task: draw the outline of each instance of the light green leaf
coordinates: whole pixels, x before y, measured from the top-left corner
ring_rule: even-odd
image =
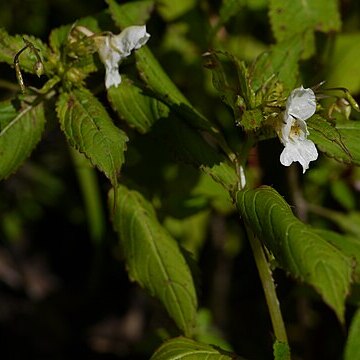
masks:
[[[122,75],[122,81],[121,86],[115,87],[110,87],[107,92],[109,100],[112,106],[122,119],[127,122],[130,126],[136,128],[141,133],[146,133],[158,119],[169,116],[169,108],[161,102],[147,94],[129,79]]]
[[[9,101],[0,102],[0,180],[4,179],[17,170],[17,169],[30,154],[40,140],[44,128],[45,120],[43,102],[28,104],[18,109]]]
[[[323,299],[335,312],[340,321],[344,322],[345,299],[349,293],[352,273],[352,261],[336,248],[330,244],[310,227],[303,223],[294,216],[289,206],[281,196],[272,187],[264,186],[254,190],[238,191],[237,196],[237,207],[242,217],[256,235],[268,248],[274,255],[279,265],[293,276],[313,286]]]
[[[5,30],[0,28],[0,62],[5,62],[10,65],[14,65],[14,58],[17,53],[26,45],[21,35],[10,36]],[[41,40],[36,38],[32,36],[25,35],[24,37],[31,42],[39,50],[39,54],[44,63],[44,70],[46,74],[51,74],[53,69],[51,63],[46,61],[50,55],[50,50]],[[34,66],[38,60],[32,51],[26,50],[19,56],[19,61],[21,69],[27,72],[35,74]]]
[[[308,58],[314,53],[315,47],[314,31],[328,32],[339,31],[341,23],[337,0],[293,0],[289,3],[279,0],[270,0],[269,12],[272,29],[277,42],[281,42],[290,38],[296,35],[302,38],[304,52],[303,54],[304,58]]]
[[[352,163],[356,165],[360,165],[360,144],[359,140],[360,136],[360,122],[350,121],[346,121],[338,122],[335,127],[319,115],[315,115],[307,121],[309,132],[310,132],[309,139],[313,141],[321,151],[326,153],[330,157],[334,158],[338,161],[346,163]]]
[[[360,41],[360,33],[343,34],[340,34],[336,36],[333,50],[328,59],[327,58],[326,75],[327,85],[330,87],[346,87],[351,93],[356,94],[360,92],[360,78],[354,74],[360,74],[360,63],[358,60],[360,57],[360,49],[359,45]]]
[[[126,149],[126,143],[128,139],[125,133],[114,125],[108,114],[102,105],[89,91],[82,89],[75,89],[74,91],[62,93],[59,98],[57,105],[57,112],[62,128],[71,145],[86,156],[92,163],[95,166],[106,175],[115,187],[117,183],[117,178],[121,167],[124,162],[124,153]]]
[[[197,0],[156,0],[157,10],[162,17],[167,21],[172,21],[194,8],[197,3]]]
[[[113,223],[121,241],[130,278],[136,281],[164,304],[169,314],[173,318],[177,325],[187,336],[191,336],[195,326],[197,306],[197,299],[193,280],[188,266],[177,243],[157,220],[154,208],[139,192],[129,190],[125,186],[119,185],[117,189],[116,201],[114,205],[114,191],[109,192],[109,203],[111,209],[116,208],[113,217]]]
[[[217,347],[216,348],[209,345],[197,342],[193,340],[182,337],[171,339],[166,342],[155,352],[151,358],[151,360],[168,360],[172,359],[181,360],[236,360],[241,358],[232,353],[228,352],[221,349]]]
[[[356,206],[356,200],[351,185],[347,183],[345,179],[336,179],[336,180],[330,182],[330,190],[333,197],[340,204],[348,211],[355,210]]]
[[[358,309],[352,319],[351,326],[350,326],[348,338],[345,347],[344,356],[344,360],[359,360],[360,358],[360,309]]]

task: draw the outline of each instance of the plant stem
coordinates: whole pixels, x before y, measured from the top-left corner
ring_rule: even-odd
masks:
[[[280,305],[276,295],[275,286],[270,267],[265,255],[264,250],[261,243],[254,235],[250,228],[246,227],[247,232],[250,243],[253,253],[260,278],[263,287],[268,308],[276,339],[283,343],[288,343],[285,327],[280,308]]]

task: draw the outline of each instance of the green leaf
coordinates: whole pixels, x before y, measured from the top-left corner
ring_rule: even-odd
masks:
[[[187,12],[194,8],[197,2],[196,0],[156,0],[157,10],[162,17],[167,21],[172,21],[179,17],[183,15]]]
[[[297,83],[299,75],[298,64],[301,55],[302,45],[297,37],[291,37],[281,42],[272,46],[270,50],[259,55],[250,68],[249,71],[250,84],[254,92],[256,92],[270,79],[274,76],[283,83],[284,91],[289,92],[294,88]]]
[[[358,60],[360,57],[360,50],[359,46],[360,40],[360,32],[355,33],[345,34],[338,34],[335,39],[334,47],[330,57],[327,59],[326,68],[326,73],[325,77],[327,81],[327,85],[330,87],[346,87],[351,93],[356,94],[360,92],[360,82],[359,77],[353,75],[360,73],[360,63]]]
[[[10,101],[5,101],[0,103],[0,180],[5,179],[16,170],[31,153],[41,138],[42,133],[44,129],[45,121],[44,111],[42,102],[28,104],[17,110]]]
[[[126,143],[128,139],[125,133],[114,125],[108,114],[102,105],[89,91],[82,89],[75,89],[74,91],[62,93],[59,98],[57,105],[57,111],[61,126],[65,134],[71,145],[86,156],[92,163],[95,166],[106,175],[114,186],[116,186],[119,172],[121,167],[124,162],[124,153],[126,149]]]
[[[330,190],[333,197],[340,204],[348,211],[355,210],[356,206],[356,200],[354,197],[354,193],[353,193],[351,185],[347,183],[344,179],[336,179],[330,183]]]
[[[228,159],[218,152],[207,143],[198,132],[176,117],[172,115],[171,120],[171,126],[167,123],[160,128],[160,136],[165,142],[172,152],[176,154],[177,160],[190,164],[198,168],[206,174],[210,175],[216,182],[220,184],[229,191],[233,191],[237,188],[238,178],[235,169]]]
[[[359,360],[360,358],[360,309],[358,309],[352,319],[351,325],[349,331],[349,333],[345,347],[344,356],[344,360]]]
[[[0,28],[0,62],[5,62],[10,65],[14,65],[14,58],[17,53],[26,45],[21,35],[10,36],[5,30]],[[50,50],[41,40],[36,38],[32,36],[25,35],[24,37],[32,43],[39,50],[39,54],[41,58],[44,62],[44,71],[49,74],[52,73],[52,67],[51,63],[46,61],[50,55]],[[34,67],[37,61],[37,59],[33,52],[32,52],[27,49],[19,56],[19,61],[21,69],[30,73],[36,74]]]
[[[360,143],[358,139],[360,138],[360,122],[348,121],[338,122],[335,127],[319,115],[315,115],[307,121],[309,132],[310,132],[309,139],[315,143],[321,151],[325,153],[330,157],[334,158],[338,161],[346,163],[352,163],[356,165],[360,165]]]
[[[145,93],[144,90],[139,87],[129,79],[122,75],[122,81],[121,86],[115,87],[110,87],[107,92],[109,100],[112,106],[122,119],[141,133],[146,133],[158,119],[169,116],[169,108],[161,102]]]
[[[177,325],[187,336],[191,336],[195,326],[197,306],[197,299],[193,280],[188,266],[177,243],[157,220],[154,208],[139,192],[129,190],[125,186],[119,185],[117,189],[116,200],[114,205],[114,190],[109,193],[110,208],[115,208],[113,223],[121,241],[130,278],[136,281],[164,304],[169,314],[173,318]]]
[[[290,349],[288,344],[280,341],[276,340],[273,346],[274,356],[274,360],[286,360],[291,358],[290,353]]]
[[[216,347],[198,342],[193,340],[182,337],[171,339],[166,342],[152,355],[151,360],[168,360],[172,359],[183,360],[233,360],[240,359],[233,353],[228,352]]]
[[[314,231],[335,247],[339,249],[343,253],[350,258],[353,258],[354,271],[353,278],[354,282],[360,283],[360,237],[357,237],[339,234],[335,232],[329,230],[323,229],[314,229]]]
[[[228,150],[227,145],[217,129],[201,114],[194,108],[172,81],[163,69],[155,57],[147,46],[144,46],[135,52],[136,62],[139,73],[141,77],[150,89],[154,92],[156,96],[178,113],[188,122],[193,126],[199,129],[207,131],[214,136],[224,149]],[[138,2],[129,3],[127,8],[123,5],[119,5],[112,0],[108,0],[110,11],[116,24],[122,29],[137,23],[133,14],[138,12],[137,8]],[[229,153],[232,151],[226,151]]]
[[[129,26],[136,25],[142,25],[146,23],[149,18],[152,11],[154,7],[154,1],[150,1],[146,0],[142,1],[134,1],[120,5],[114,0],[105,0],[109,6],[110,12],[116,24],[122,29]]]
[[[270,0],[269,14],[272,30],[277,42],[281,42],[290,38],[296,35],[302,38],[304,52],[303,54],[304,58],[310,57],[315,52],[315,42],[314,31],[328,32],[339,31],[341,26],[340,14],[338,8],[338,0],[312,0],[310,1],[296,0],[291,1],[291,3],[287,3],[281,0]]]
[[[344,322],[345,299],[349,293],[351,281],[352,269],[351,260],[317,233],[309,226],[303,223],[294,216],[289,206],[281,196],[272,187],[264,186],[254,190],[238,191],[237,196],[237,207],[243,219],[251,228],[255,234],[267,247],[274,255],[280,266],[294,276],[314,287],[324,300],[335,312],[340,321]]]

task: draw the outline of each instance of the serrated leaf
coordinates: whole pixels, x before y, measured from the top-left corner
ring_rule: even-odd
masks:
[[[197,308],[197,300],[194,283],[188,266],[177,243],[157,220],[154,208],[139,192],[129,190],[125,186],[119,185],[117,190],[113,223],[121,241],[130,278],[136,281],[164,304],[169,314],[173,318],[177,325],[188,337],[194,331]],[[110,208],[114,209],[114,190],[109,193]]]
[[[355,313],[352,319],[349,331],[349,334],[346,343],[344,353],[344,360],[359,360],[360,358],[360,309],[358,309]]]
[[[314,287],[324,300],[335,312],[340,322],[344,321],[345,300],[350,289],[352,270],[352,264],[351,260],[317,233],[309,226],[303,223],[294,216],[289,206],[281,196],[273,188],[266,186],[253,190],[239,191],[236,196],[238,209],[242,217],[256,235],[274,255],[279,265],[293,276]]]
[[[110,102],[112,106],[122,119],[127,122],[130,126],[136,128],[141,133],[145,133],[150,130],[150,129],[155,122],[161,118],[169,116],[169,108],[161,102],[154,98],[144,93],[144,91],[129,79],[122,75],[122,81],[121,86],[109,88],[107,94]]]
[[[125,133],[113,124],[113,122],[101,103],[88,91],[84,89],[76,89],[69,92],[65,92],[60,95],[57,105],[57,111],[61,126],[65,134],[71,145],[86,156],[92,163],[95,166],[106,175],[114,186],[116,186],[119,172],[121,167],[124,162],[124,153],[126,149],[126,143],[128,139]]]
[[[270,20],[273,32],[278,43],[288,39],[293,36],[296,35],[302,38],[304,51],[303,55],[306,59],[313,54],[315,49],[315,44],[314,31],[328,32],[339,31],[341,25],[340,14],[338,8],[338,0],[294,0],[289,3],[279,0],[271,0],[269,10]]]
[[[14,58],[17,53],[26,45],[21,35],[10,36],[5,30],[0,28],[0,62],[5,62],[10,65],[14,65]],[[31,42],[39,51],[40,56],[44,62],[44,69],[45,73],[52,74],[52,66],[47,60],[50,55],[50,50],[41,40],[36,38],[32,36],[25,35],[24,37]],[[35,74],[34,66],[37,60],[36,56],[30,50],[25,50],[19,57],[19,62],[22,70]]]
[[[335,247],[337,248],[347,256],[353,259],[354,272],[353,276],[356,283],[360,283],[360,237],[345,235],[337,233],[336,232],[324,229],[314,229],[314,231]]]
[[[5,101],[0,103],[0,180],[7,178],[11,174],[16,171],[23,162],[31,153],[41,138],[42,133],[44,129],[45,121],[44,111],[42,102],[38,103],[29,104],[17,109],[13,105],[10,101]]]
[[[220,349],[220,348],[205,344],[189,339],[182,337],[171,339],[166,342],[152,355],[151,360],[168,360],[172,359],[183,360],[234,360],[241,359],[233,353]]]
[[[335,127],[319,115],[315,115],[307,121],[309,132],[310,132],[309,139],[313,141],[321,151],[325,153],[330,157],[334,158],[338,161],[346,163],[352,163],[360,166],[360,143],[358,140],[360,136],[360,122],[350,121],[338,122]]]

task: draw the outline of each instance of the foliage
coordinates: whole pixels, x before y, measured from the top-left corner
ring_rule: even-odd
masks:
[[[339,358],[343,347],[345,359],[352,359],[360,352],[359,329],[360,233],[359,224],[360,136],[358,96],[360,88],[357,74],[359,29],[355,29],[357,3],[332,0],[294,1],[287,5],[278,0],[204,1],[137,0],[124,2],[108,0],[99,13],[56,25],[46,34],[17,34],[7,22],[0,30],[1,95],[0,108],[0,282],[0,301],[20,289],[26,301],[53,316],[45,326],[58,334],[58,344],[67,331],[58,308],[61,290],[74,313],[82,313],[81,326],[69,321],[67,326],[88,339],[89,359],[96,352],[115,353],[120,358],[182,359],[301,358]],[[292,158],[300,162],[307,159],[305,144],[314,142],[320,154],[303,176],[295,165],[285,169],[279,165],[279,142],[292,145]],[[101,340],[101,326],[89,327],[105,317],[109,303],[115,313],[126,312],[114,331],[111,321],[106,321],[105,333],[120,334],[121,341]],[[44,279],[31,285],[31,253],[41,253],[56,270],[44,270]],[[308,104],[294,95],[304,90],[316,99],[315,114],[301,117]],[[104,85],[104,74],[112,76],[120,67],[121,85]],[[73,357],[72,351],[53,350],[50,343],[45,355]],[[330,344],[320,344],[308,334],[325,331]],[[347,325],[348,314],[353,313],[347,340],[336,335]],[[137,30],[145,25],[151,39],[136,39]],[[71,273],[73,294],[62,271]],[[0,325],[12,321],[11,312],[8,318],[0,316]],[[274,337],[264,312],[265,299]],[[261,294],[252,295],[253,287],[264,288]],[[42,357],[41,351],[34,347],[34,357]],[[16,358],[29,353],[19,348]],[[52,290],[55,301],[46,303]]]

